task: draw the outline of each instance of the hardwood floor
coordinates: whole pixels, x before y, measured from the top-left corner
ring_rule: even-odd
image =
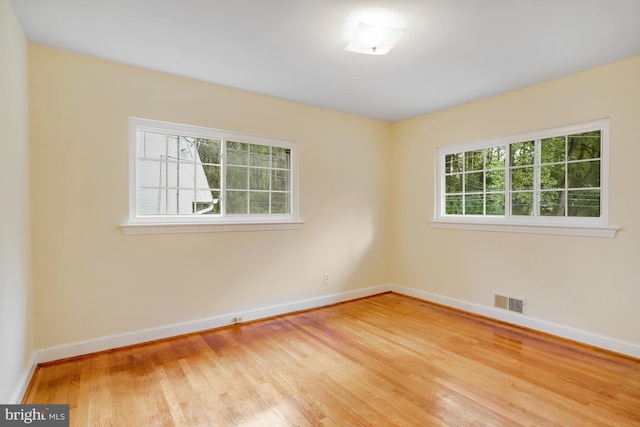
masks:
[[[227,425],[400,426],[508,426],[529,425],[588,426],[640,426],[640,361],[469,315],[398,295],[389,293],[329,307],[250,324],[235,326],[39,366],[23,403],[70,403],[71,426],[223,426]]]

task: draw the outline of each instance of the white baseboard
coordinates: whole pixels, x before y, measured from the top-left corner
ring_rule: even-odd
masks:
[[[390,284],[334,294],[246,311],[226,314],[200,320],[135,331],[128,333],[113,335],[36,350],[33,354],[29,364],[21,376],[9,403],[20,403],[32,377],[37,364],[152,341],[227,326],[233,323],[232,318],[241,317],[246,322],[316,308],[391,291],[400,294],[439,304],[482,316],[535,330],[640,359],[640,345],[621,341],[585,331],[526,316],[519,315],[498,309],[395,284]]]
[[[8,404],[20,404],[26,392],[37,365],[36,358],[36,351],[31,356],[29,361],[27,365],[20,376],[17,384],[9,400]]]
[[[234,317],[242,317],[243,322],[252,321],[289,313],[316,308],[391,291],[501,321],[524,327],[640,359],[640,345],[619,340],[582,330],[502,310],[416,289],[393,284],[389,284],[329,295],[241,312],[231,313],[204,319],[102,337],[37,350],[32,357],[35,361],[29,373],[23,374],[26,384],[36,364],[152,341],[231,325]],[[19,385],[17,390],[26,386]]]
[[[107,336],[36,350],[36,363],[43,363],[136,344],[227,326],[233,324],[233,318],[241,317],[243,322],[252,321],[289,313],[321,307],[337,303],[387,292],[391,289],[386,285],[372,287],[323,296],[299,301],[270,306],[258,309],[226,314],[204,319],[135,331],[127,333]]]
[[[389,284],[388,289],[393,292],[450,307],[482,316],[531,329],[574,341],[640,359],[640,345],[619,340],[578,329],[543,320],[517,314],[491,307],[472,303],[424,291],[393,284]]]

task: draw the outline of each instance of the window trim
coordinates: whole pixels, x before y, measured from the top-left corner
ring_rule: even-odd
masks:
[[[208,233],[214,232],[262,231],[283,230],[294,230],[301,229],[305,223],[304,221],[267,221],[263,222],[239,222],[233,223],[229,222],[207,223],[135,223],[121,224],[122,234],[129,235],[162,234]]]
[[[152,234],[227,231],[271,230],[299,228],[305,223],[299,219],[299,165],[297,144],[295,141],[238,132],[140,118],[129,117],[129,209],[127,222],[120,225],[124,234]],[[205,215],[199,216],[177,215],[137,215],[137,135],[139,131],[170,132],[203,138],[236,140],[245,143],[291,148],[291,214],[252,215]],[[220,173],[224,173],[223,167]]]
[[[436,221],[430,221],[432,228],[441,229],[467,230],[476,231],[501,232],[506,232],[532,234],[559,235],[570,236],[599,237],[611,238],[615,237],[619,227],[613,226],[588,226],[566,225],[553,225],[531,224],[475,222],[469,221],[464,222],[460,221]]]
[[[590,236],[599,237],[614,237],[619,227],[609,226],[609,119],[601,119],[588,122],[496,138],[440,147],[436,148],[435,167],[434,216],[430,223],[433,228],[528,233]],[[445,155],[503,145],[507,146],[513,143],[542,139],[595,130],[601,130],[600,177],[600,216],[596,218],[578,217],[525,216],[451,215],[444,214],[445,204]],[[508,167],[504,170],[508,173]]]

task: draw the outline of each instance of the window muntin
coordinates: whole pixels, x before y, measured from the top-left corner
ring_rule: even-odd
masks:
[[[490,141],[438,149],[438,160],[436,220],[508,222],[515,223],[564,224],[607,224],[607,184],[606,155],[608,144],[608,121],[599,121],[585,124]]]
[[[226,215],[261,214],[289,214],[291,210],[290,198],[291,190],[291,152],[289,148],[246,143],[228,140],[227,144],[226,191]]]
[[[296,221],[296,198],[295,142],[197,127],[139,119],[131,119],[132,157],[132,170],[130,222],[197,222]]]
[[[137,131],[136,176],[136,212],[137,216],[150,215],[215,215],[220,213],[220,173],[221,165],[220,156],[221,140],[200,138],[183,135],[145,131]]]
[[[445,199],[446,213],[452,215],[504,215],[504,207],[505,183],[504,179],[505,165],[505,148],[501,146],[484,148],[445,154]]]

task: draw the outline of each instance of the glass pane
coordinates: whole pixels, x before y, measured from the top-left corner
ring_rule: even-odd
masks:
[[[290,172],[286,170],[272,170],[272,190],[279,191],[289,191],[290,189],[289,180]]]
[[[195,138],[190,137],[178,136],[179,152],[179,156],[180,160],[193,161],[195,153]]]
[[[145,160],[138,160],[137,165],[137,187],[165,187],[166,169],[166,164],[165,162]]]
[[[445,193],[462,193],[462,174],[456,174],[454,175],[447,175],[445,178]]]
[[[196,200],[193,209],[195,214],[204,215],[216,215],[220,214],[220,191],[216,190],[212,191],[208,189],[197,189],[196,192]]]
[[[272,147],[272,163],[273,161],[272,167],[282,169],[290,169],[290,158],[291,156],[290,149],[286,148],[278,147]]]
[[[269,190],[270,178],[270,173],[269,169],[255,169],[251,168],[250,171],[250,184],[249,188],[252,190]]]
[[[250,166],[266,167],[266,168],[270,167],[270,146],[257,145],[253,144],[250,147]]]
[[[472,173],[465,174],[465,193],[483,191],[483,186],[484,176],[483,172],[476,172]]]
[[[193,214],[193,206],[195,199],[195,189],[169,189],[167,192],[167,215],[176,215]]]
[[[564,199],[564,191],[549,191],[540,193],[540,216],[565,216],[566,205]]]
[[[472,194],[470,195],[465,195],[465,214],[470,215],[484,215],[484,194]]]
[[[525,142],[514,143],[509,145],[510,153],[510,162],[511,166],[515,166],[532,165],[534,162],[534,141],[529,141]]]
[[[490,169],[505,168],[505,146],[499,146],[486,149],[486,169]]]
[[[525,168],[517,168],[511,170],[511,190],[532,190],[534,183],[534,171],[533,167],[527,167]]]
[[[487,171],[485,175],[486,187],[486,191],[490,191],[503,190],[505,189],[505,170],[504,169],[500,170],[495,170]]]
[[[520,215],[529,216],[533,215],[533,192],[525,192],[521,193],[512,193],[512,202],[511,207],[512,211],[512,215]]]
[[[166,197],[164,189],[137,189],[136,195],[137,201],[136,211],[138,215],[161,215],[166,213]]]
[[[593,131],[580,134],[570,135],[568,137],[568,160],[595,159],[600,157],[600,148],[601,144],[600,131]]]
[[[566,138],[567,137],[563,136],[551,138],[541,140],[541,163],[547,163],[564,162],[566,158],[565,154],[566,144]]]
[[[269,214],[269,192],[249,192],[249,214]]]
[[[505,215],[505,193],[493,193],[486,195],[486,215]]]
[[[542,189],[561,189],[565,187],[565,164],[557,164],[555,165],[541,166],[540,184]]]
[[[242,167],[233,167],[229,166],[231,167],[227,167],[226,176],[226,182],[227,188],[232,189],[248,189],[248,168]]]
[[[248,199],[248,195],[246,191],[226,191],[226,214],[247,214],[248,210],[247,203]]]
[[[167,175],[166,186],[172,188],[194,188],[194,163],[179,163],[169,162],[166,166],[168,177]]]
[[[179,136],[175,135],[167,135],[167,152],[166,157],[171,160],[176,161],[179,159],[178,152],[179,154],[178,144]]]
[[[458,153],[445,156],[445,173],[449,173],[462,172],[462,160],[463,156],[462,153]]]
[[[221,143],[219,140],[201,139],[197,139],[196,141],[198,157],[200,157],[196,160],[202,163],[216,164],[220,164],[220,151]]]
[[[586,161],[588,162],[568,163],[568,172],[569,188],[575,188],[600,187],[600,161]]]
[[[484,150],[475,150],[471,151],[465,152],[465,170],[468,171],[480,170],[484,169]]]
[[[577,217],[600,217],[600,190],[579,190],[577,191],[568,191],[568,216]]]
[[[199,188],[194,190],[193,201],[194,204],[198,204],[200,203],[208,205],[215,203],[211,190],[207,188]],[[194,208],[194,212],[199,209]]]
[[[180,206],[179,214],[193,214],[195,211],[196,203],[199,197],[203,199],[207,202],[211,202],[212,200],[211,195],[209,191],[200,191],[193,189],[186,190],[179,190],[179,200]]]
[[[238,142],[228,141],[226,146],[227,148],[227,161],[229,165],[248,165],[249,151],[249,144],[243,143]]]
[[[137,140],[137,156],[150,159],[156,159],[158,160],[166,158],[166,134],[161,134],[149,132],[139,132]]]
[[[286,192],[281,193],[272,193],[272,198],[271,214],[290,214],[290,193]]]
[[[462,214],[462,195],[453,195],[451,196],[446,196],[445,201],[445,208],[446,214]]]
[[[220,166],[206,165],[198,166],[198,172],[196,175],[196,187],[201,188],[207,188],[220,189],[220,182],[221,170]]]

